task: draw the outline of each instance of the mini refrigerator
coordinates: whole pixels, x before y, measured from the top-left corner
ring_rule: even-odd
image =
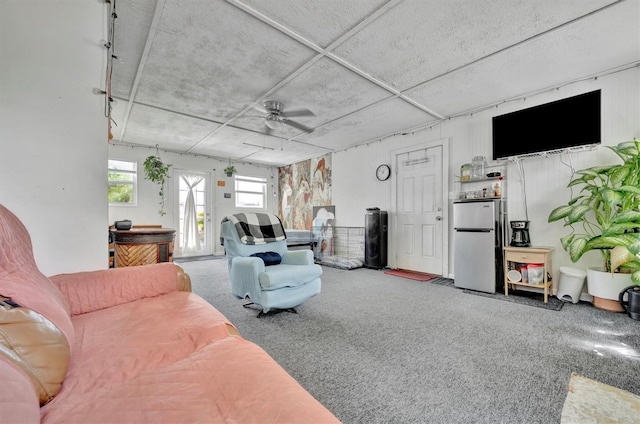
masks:
[[[490,293],[494,293],[502,278],[502,250],[504,243],[503,231],[506,213],[502,199],[486,200],[474,200],[458,201],[453,204],[454,245],[454,286],[457,287]]]

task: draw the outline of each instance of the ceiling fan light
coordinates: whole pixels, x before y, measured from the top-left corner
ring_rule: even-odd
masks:
[[[277,129],[281,127],[282,126],[282,122],[275,117],[271,115],[270,115],[266,117],[265,118],[265,125],[270,128],[273,129]]]

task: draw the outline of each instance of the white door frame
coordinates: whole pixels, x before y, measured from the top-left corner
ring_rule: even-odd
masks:
[[[442,203],[443,207],[442,214],[442,223],[443,227],[442,236],[442,269],[440,273],[443,277],[449,277],[449,179],[449,138],[440,139],[394,150],[390,152],[390,163],[395,163],[397,155],[434,147],[442,146]],[[391,213],[389,218],[392,237],[388,238],[389,246],[389,266],[396,269],[397,259],[397,239],[398,233],[397,210],[397,177],[398,171],[396,165],[393,172],[395,177],[391,189]]]

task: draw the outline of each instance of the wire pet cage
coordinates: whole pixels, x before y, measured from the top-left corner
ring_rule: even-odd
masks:
[[[322,265],[326,265],[344,269],[350,269],[362,267],[364,263],[364,227],[320,226],[322,227],[312,227],[314,238],[313,248],[315,261]]]

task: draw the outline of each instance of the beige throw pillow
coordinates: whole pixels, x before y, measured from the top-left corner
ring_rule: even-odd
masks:
[[[0,296],[0,354],[10,359],[28,375],[31,380],[41,405],[45,404],[58,394],[68,369],[70,357],[70,349],[66,338],[60,330],[48,319],[30,309],[19,305],[4,297]]]

